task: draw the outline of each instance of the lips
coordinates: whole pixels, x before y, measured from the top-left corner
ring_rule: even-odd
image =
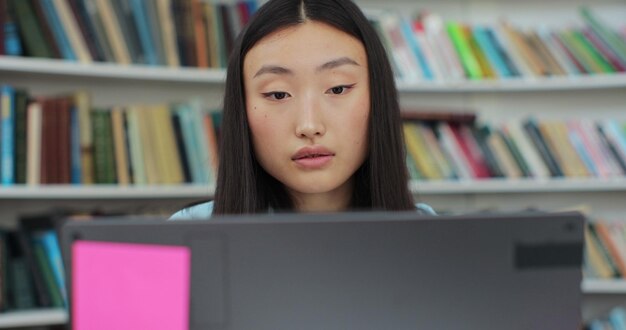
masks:
[[[305,147],[300,149],[293,155],[291,159],[299,166],[306,169],[317,169],[323,167],[331,161],[335,155],[332,151],[320,146],[312,146],[310,147]]]

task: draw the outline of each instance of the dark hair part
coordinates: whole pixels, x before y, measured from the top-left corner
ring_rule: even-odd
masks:
[[[354,37],[363,43],[368,60],[370,93],[370,112],[368,132],[368,153],[364,162],[354,175],[354,188],[351,204],[352,209],[400,210],[415,209],[407,184],[407,171],[398,100],[393,74],[384,48],[375,30],[357,6],[350,0],[270,0],[260,8],[239,36],[230,57],[227,72],[221,134],[220,161],[213,214],[234,214],[267,212],[269,207],[277,211],[291,211],[295,207],[283,184],[270,175],[259,165],[254,153],[245,108],[245,96],[243,80],[243,61],[248,51],[264,37],[280,29],[304,23],[308,20],[328,24]]]

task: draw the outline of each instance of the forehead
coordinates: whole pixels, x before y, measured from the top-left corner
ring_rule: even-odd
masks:
[[[313,21],[307,21],[304,23],[278,30],[264,37],[251,48],[244,58],[244,72],[257,68],[269,63],[283,65],[290,65],[297,69],[301,66],[306,67],[307,65],[316,66],[331,58],[346,56],[353,59],[362,66],[366,68],[367,62],[366,53],[362,42],[354,37],[336,28],[324,23]]]

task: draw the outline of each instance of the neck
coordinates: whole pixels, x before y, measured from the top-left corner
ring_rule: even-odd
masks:
[[[349,207],[351,201],[353,189],[353,180],[351,179],[337,188],[331,191],[322,193],[305,193],[290,191],[290,194],[294,201],[295,210],[298,212],[335,212],[346,211]]]

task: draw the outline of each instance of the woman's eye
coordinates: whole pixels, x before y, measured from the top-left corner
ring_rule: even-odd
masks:
[[[330,88],[327,92],[327,93],[331,93],[337,95],[345,94],[347,92],[354,86],[354,84],[352,85],[345,85],[337,86]]]
[[[271,92],[267,93],[263,93],[262,95],[267,98],[275,100],[280,100],[284,99],[289,96],[289,94],[285,92]]]

